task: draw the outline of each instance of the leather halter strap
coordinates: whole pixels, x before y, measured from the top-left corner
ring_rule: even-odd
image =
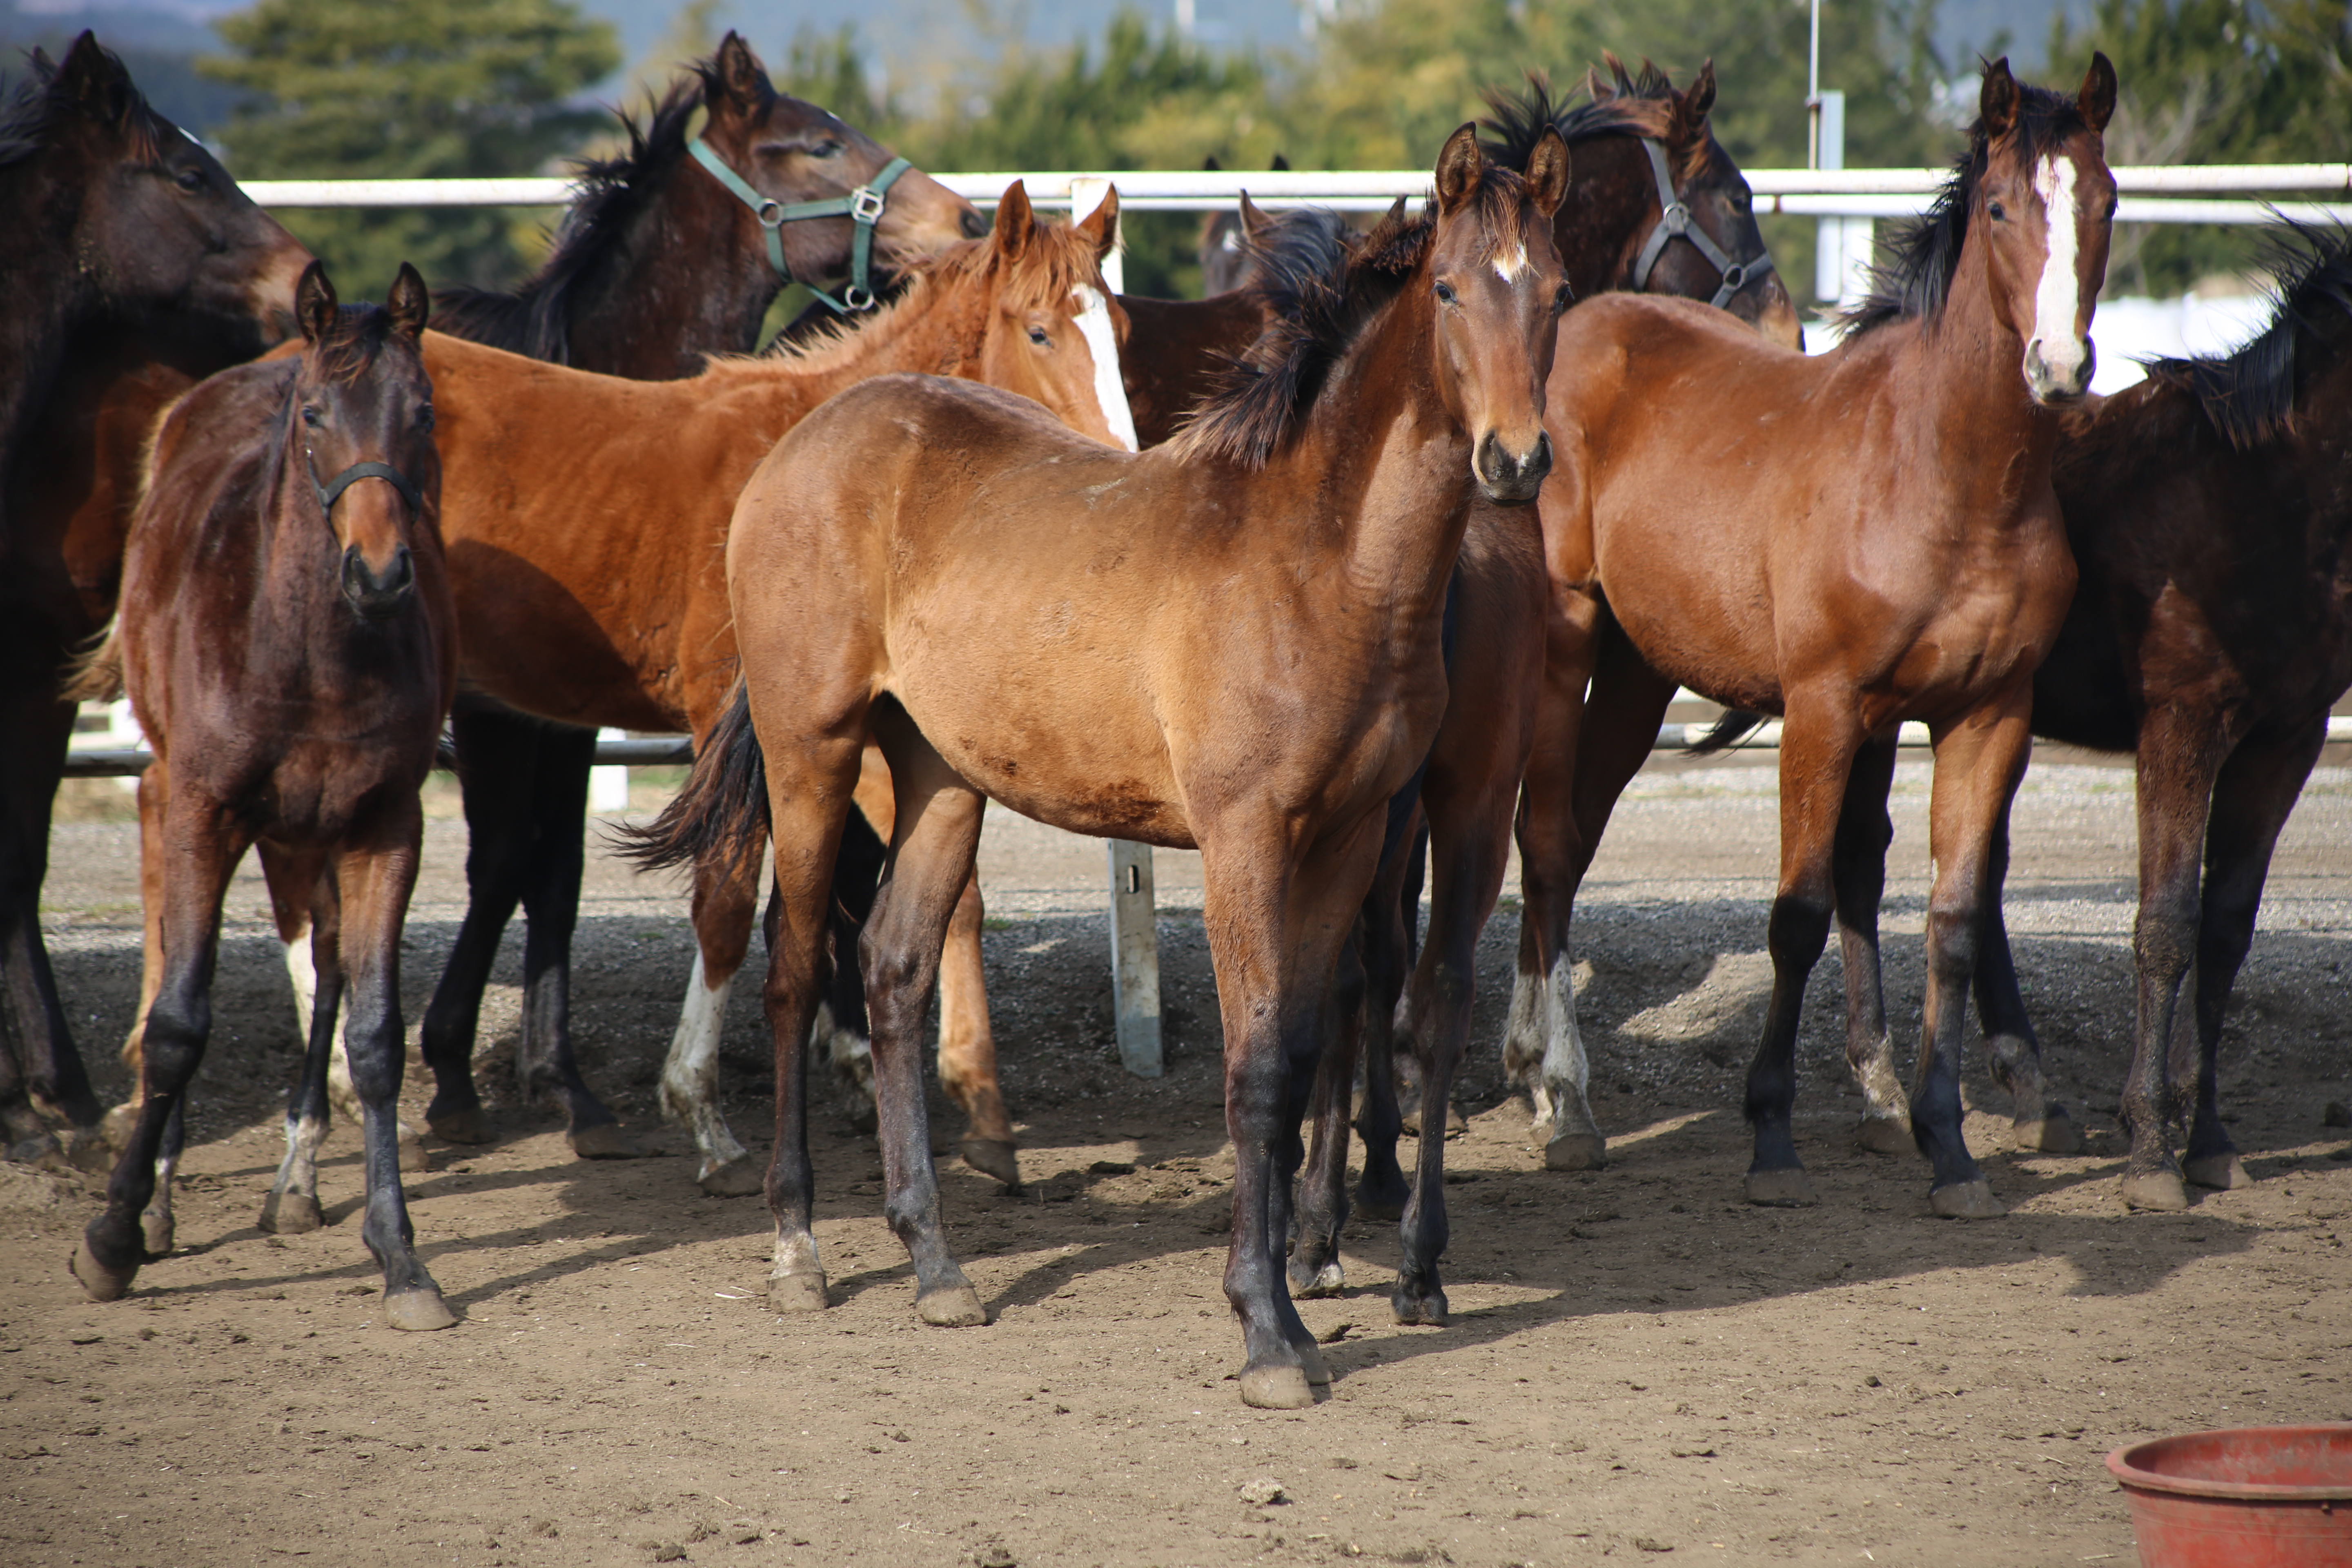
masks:
[[[871,287],[871,252],[875,228],[887,209],[887,192],[912,164],[905,157],[893,157],[870,182],[842,196],[786,205],[762,195],[711,149],[698,135],[688,142],[689,153],[721,185],[750,208],[764,230],[767,257],[773,271],[788,285],[798,281],[837,314],[849,314],[871,309],[877,301]],[[794,278],[786,263],[780,232],[785,222],[846,216],[854,222],[849,281],[838,300],[813,284]]]
[[[1664,151],[1657,141],[1646,137],[1640,139],[1652,168],[1663,213],[1641,251],[1633,274],[1633,290],[1645,291],[1652,270],[1667,245],[1675,237],[1685,238],[1718,273],[1720,285],[1708,303],[1721,309],[1741,289],[1776,269],[1768,248],[1746,262],[1736,261],[1692,221],[1692,216],[1673,184]]]
[[[330,516],[336,500],[354,483],[364,479],[379,479],[392,484],[403,498],[413,516],[422,513],[421,495],[410,480],[393,466],[380,461],[363,461],[351,465],[322,485],[317,478],[314,461],[306,444],[305,454],[306,467],[323,514]]]

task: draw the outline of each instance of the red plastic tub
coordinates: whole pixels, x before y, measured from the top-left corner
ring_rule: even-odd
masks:
[[[2174,1436],[2117,1448],[2105,1462],[2126,1493],[2143,1568],[2352,1568],[2352,1424],[2231,1429]]]

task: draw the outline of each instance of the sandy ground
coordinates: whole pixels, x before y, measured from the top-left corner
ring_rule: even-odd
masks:
[[[1517,921],[1508,900],[1486,939],[1465,1136],[1451,1146],[1450,1329],[1397,1330],[1387,1310],[1393,1230],[1349,1227],[1347,1297],[1304,1305],[1339,1374],[1328,1402],[1304,1413],[1247,1412],[1229,1382],[1239,1343],[1219,1289],[1229,1179],[1196,858],[1159,856],[1171,1071],[1136,1081],[1110,1050],[1102,847],[994,813],[983,851],[996,1021],[1029,1184],[1018,1195],[950,1162],[942,1177],[954,1237],[995,1321],[959,1331],[918,1326],[905,1257],[880,1220],[875,1146],[820,1110],[818,1224],[835,1304],[821,1316],[781,1320],[761,1307],[769,1226],[759,1201],[703,1198],[685,1157],[596,1165],[572,1160],[551,1114],[513,1103],[514,937],[488,1009],[479,1074],[511,1137],[409,1178],[423,1251],[464,1321],[432,1336],[384,1331],[357,1224],[356,1135],[339,1130],[321,1181],[331,1225],[299,1238],[257,1231],[298,1041],[257,879],[236,884],[173,1255],[120,1304],[89,1305],[63,1267],[95,1184],[0,1166],[0,1563],[245,1563],[1222,1564],[1234,1562],[2018,1563],[2130,1561],[2131,1533],[2100,1457],[2141,1434],[2242,1423],[2352,1419],[2352,1147],[2322,1108],[2352,1096],[2341,969],[2352,943],[2352,772],[2323,771],[2289,827],[2229,1033],[2223,1089],[2257,1184],[2166,1217],[2121,1211],[2114,1109],[2130,1012],[2131,784],[2126,772],[2041,766],[2021,795],[2010,918],[2059,1091],[2094,1131],[2085,1157],[2019,1157],[2005,1147],[2006,1106],[1971,1059],[1969,1137],[2011,1216],[1970,1226],[1928,1217],[1924,1165],[1852,1149],[1834,947],[1816,975],[1805,1032],[1800,1140],[1823,1201],[1799,1212],[1739,1203],[1746,1147],[1736,1089],[1761,1016],[1776,804],[1769,768],[1653,772],[1637,782],[1590,885],[1580,929],[1583,1005],[1612,1164],[1601,1173],[1544,1173],[1494,1062]],[[638,1127],[654,1125],[653,1084],[690,960],[677,890],[596,859],[582,929],[575,1020],[591,1076]],[[138,977],[135,845],[120,822],[60,826],[46,921],[78,1028],[110,1092]],[[1921,987],[1925,770],[1905,764],[1888,915],[1891,1007],[1907,1057]],[[406,945],[411,1030],[460,912],[463,829],[441,800]],[[761,1142],[767,1086],[753,997],[738,994],[724,1062],[738,1133]],[[934,1097],[935,1142],[958,1127]]]

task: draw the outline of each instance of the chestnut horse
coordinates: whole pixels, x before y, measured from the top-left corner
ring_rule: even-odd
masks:
[[[2287,244],[2277,266],[2278,307],[2263,332],[2231,355],[2154,362],[2144,383],[2064,416],[2053,474],[2080,582],[2055,643],[2033,679],[2032,732],[2092,750],[2136,752],[2140,846],[2137,1025],[2120,1108],[2132,1142],[2120,1191],[2129,1207],[2172,1212],[2188,1206],[2187,1183],[2223,1190],[2250,1181],[2218,1108],[2218,1055],[2223,1013],[2249,946],[2275,841],[2326,740],[2328,711],[2352,684],[2352,617],[2340,587],[2352,512],[2352,246],[2343,235],[2303,232]],[[2044,1096],[2040,1047],[2021,997],[1997,896],[2009,858],[2006,813],[1996,840],[1975,986],[1995,1077],[2015,1095],[2015,1138],[2026,1149],[2079,1148],[2070,1119]],[[1855,801],[1839,843],[1884,860],[1884,802]],[[2187,1123],[2186,1155],[2175,1161],[2165,1125]],[[2194,966],[2193,1016],[2180,1015],[2181,986]]]
[[[289,306],[309,253],[245,196],[205,149],[149,106],[117,58],[83,32],[58,63],[37,52],[0,112],[0,274],[8,280],[0,310],[0,1141],[12,1157],[32,1158],[53,1146],[48,1123],[89,1132],[101,1115],[61,1008],[37,915],[55,798],[74,712],[58,695],[73,648],[105,623],[111,593],[83,593],[83,579],[112,576],[110,562],[93,574],[68,542],[72,512],[103,479],[92,412],[107,385],[165,363],[190,376],[206,374],[256,353],[293,329]]]
[[[1539,144],[1525,178],[1487,163],[1465,125],[1440,155],[1433,214],[1414,222],[1399,210],[1261,338],[1224,394],[1178,443],[1132,457],[1089,446],[1017,399],[933,378],[880,378],[837,397],[776,446],[738,500],[726,563],[744,681],[685,790],[641,839],[647,864],[746,863],[772,822],[776,883],[765,1001],[776,1060],[776,1143],[766,1187],[779,1231],[768,1299],[780,1310],[822,1308],[825,1283],[809,1223],[813,1180],[802,1115],[833,858],[868,737],[887,753],[898,807],[885,879],[863,942],[890,1221],[915,1260],[919,1317],[937,1324],[979,1324],[985,1313],[947,1245],[929,1142],[917,1042],[949,915],[970,872],[987,798],[1069,830],[1201,849],[1224,1033],[1227,1121],[1238,1154],[1225,1291],[1244,1326],[1244,1401],[1255,1406],[1303,1406],[1328,1372],[1289,1299],[1282,1261],[1298,1122],[1320,1045],[1361,979],[1340,974],[1344,941],[1371,882],[1391,801],[1425,756],[1445,704],[1440,624],[1473,493],[1530,500],[1550,465],[1541,416],[1552,339],[1568,296],[1550,237],[1568,159],[1556,134]],[[1423,1185],[1405,1220],[1407,1290],[1435,1293],[1445,1232],[1442,1187]]]
[[[206,1047],[223,895],[247,847],[259,847],[276,900],[307,909],[319,989],[303,1078],[289,1106],[289,1154],[264,1225],[302,1230],[319,1225],[312,1163],[339,1004],[349,1006],[348,1047],[365,1113],[367,1204],[362,1235],[384,1273],[384,1319],[396,1329],[434,1330],[455,1321],[416,1253],[398,1173],[394,1111],[404,1051],[398,990],[401,932],[422,842],[419,796],[456,685],[456,629],[434,517],[439,489],[430,384],[418,351],[428,307],[424,282],[404,264],[384,306],[340,310],[321,266],[312,262],[296,291],[302,353],[222,372],[177,403],[159,433],[125,567],[121,612],[85,674],[84,689],[125,687],[156,755],[141,784],[142,879],[159,907],[165,978],[146,1016],[141,1115],[70,1267],[93,1300],[117,1300],[170,1244],[169,1176],[183,1137],[187,1091]]]
[[[1557,602],[1586,606],[1591,624],[1550,661],[1519,828],[1527,900],[1511,1051],[1540,1059],[1539,1110],[1549,1142],[1598,1136],[1586,1104],[1566,944],[1573,896],[1617,795],[1646,757],[1677,683],[1738,708],[1786,714],[1780,764],[1781,872],[1769,927],[1775,985],[1745,1100],[1756,1142],[1746,1194],[1759,1204],[1811,1201],[1791,1133],[1795,1040],[1803,986],[1837,913],[1846,937],[1850,1058],[1862,1068],[1885,1033],[1874,976],[1874,932],[1857,922],[1869,891],[1836,875],[1841,803],[1885,790],[1857,763],[1892,753],[1868,744],[1907,719],[1927,723],[1937,749],[1926,1023],[1910,1129],[1933,1168],[1931,1204],[1937,1214],[1981,1217],[2002,1212],[1962,1141],[1957,1067],[1994,831],[2025,761],[2032,673],[2055,637],[2075,579],[2049,475],[2061,405],[2083,396],[2092,363],[2087,331],[2104,272],[2115,195],[2100,138],[2114,104],[2115,73],[2100,55],[2074,99],[2018,84],[2003,60],[1987,68],[1969,152],[1929,216],[1907,238],[1890,279],[1832,353],[1807,360],[1685,303],[1614,295],[1589,302],[1563,323],[1549,417],[1560,468],[1541,506]],[[1872,1118],[1901,1116],[1872,1081]]]

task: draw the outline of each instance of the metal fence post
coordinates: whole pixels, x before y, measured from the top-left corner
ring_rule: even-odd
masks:
[[[1113,893],[1110,932],[1116,1036],[1122,1064],[1138,1077],[1155,1078],[1163,1073],[1159,964],[1155,928],[1151,848],[1148,845],[1112,838],[1107,843]]]

